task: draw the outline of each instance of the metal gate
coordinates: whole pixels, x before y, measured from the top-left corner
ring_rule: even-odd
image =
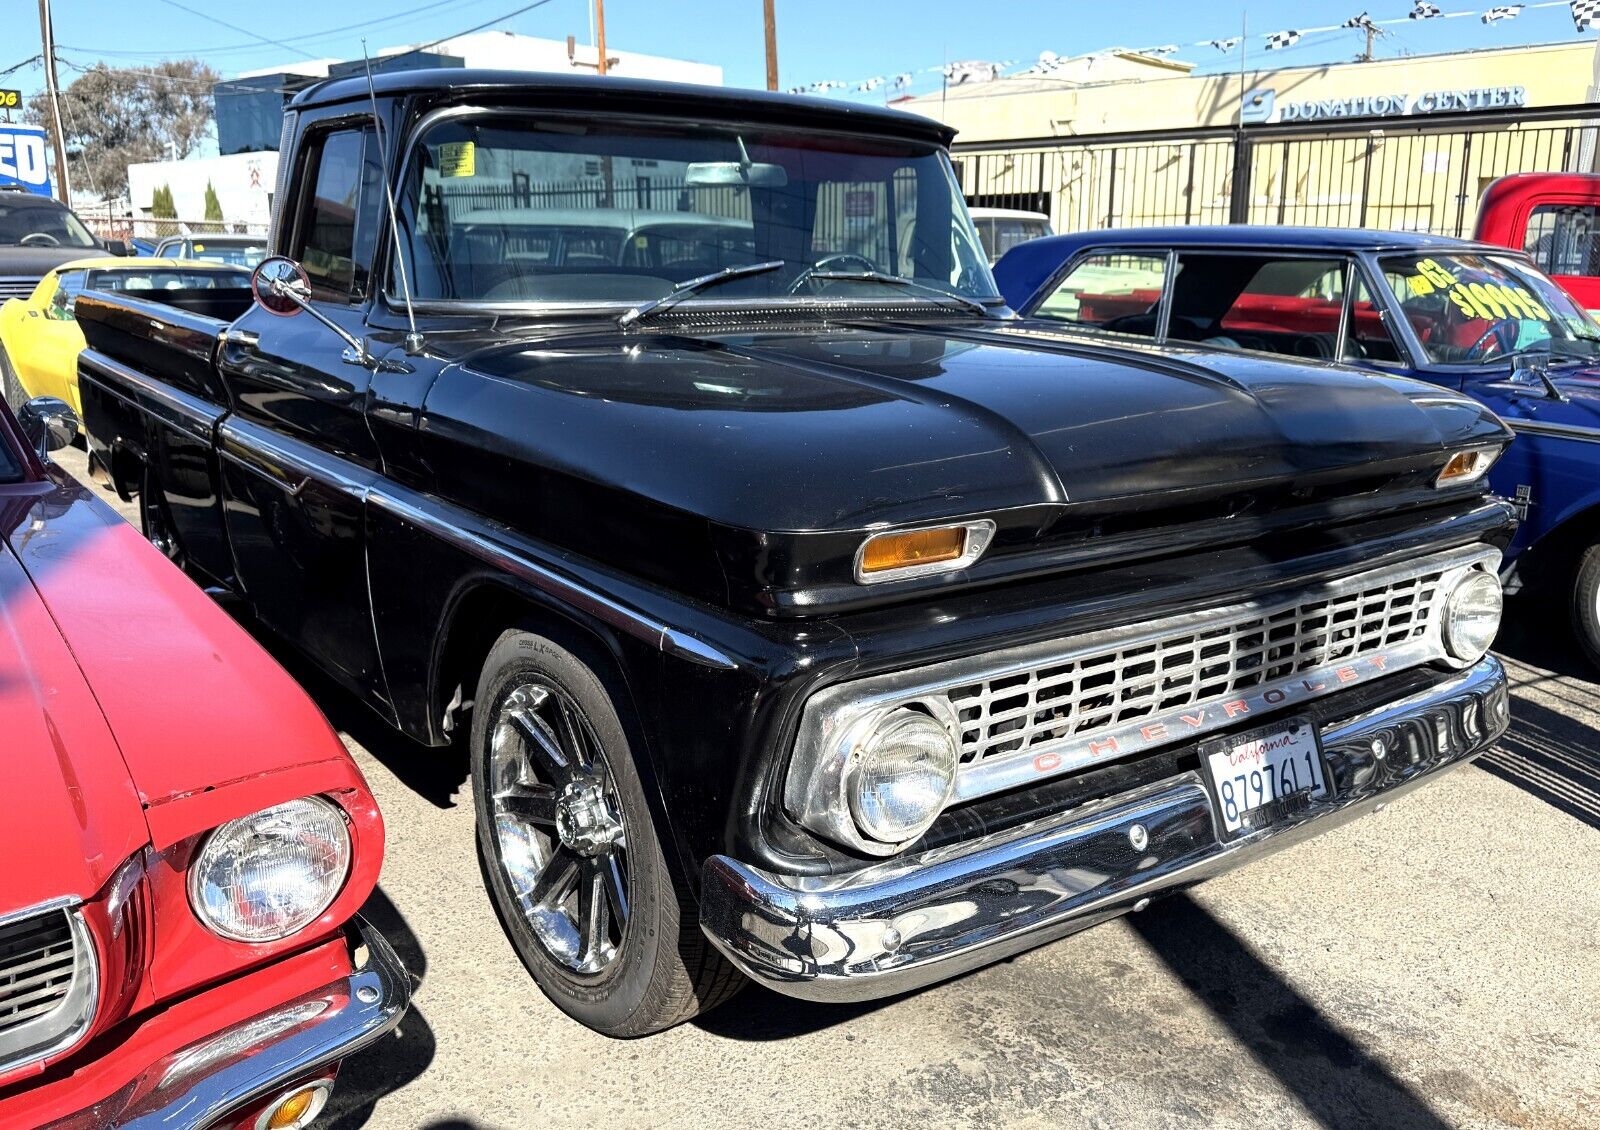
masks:
[[[1482,190],[1498,176],[1521,171],[1599,171],[1600,104],[1349,121],[1095,135],[962,144],[953,147],[965,195],[970,204],[1044,212],[1058,231],[1170,224],[1250,223],[1384,228],[1447,235],[1471,235]]]

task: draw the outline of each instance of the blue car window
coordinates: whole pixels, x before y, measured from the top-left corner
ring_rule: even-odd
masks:
[[[1166,255],[1111,252],[1087,256],[1075,265],[1033,313],[1035,317],[1150,337],[1156,334],[1157,311],[1166,275]]]

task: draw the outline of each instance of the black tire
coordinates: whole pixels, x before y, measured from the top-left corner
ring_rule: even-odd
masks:
[[[3,385],[3,395],[8,404],[15,413],[28,398],[26,393],[4,347],[0,344],[0,385]]]
[[[166,557],[181,568],[186,568],[186,561],[169,516],[155,471],[147,466],[143,473],[139,495],[139,508],[141,529],[146,539]]]
[[[1600,543],[1589,546],[1578,555],[1572,588],[1570,612],[1574,634],[1580,647],[1592,665],[1600,670]]]
[[[471,766],[480,864],[501,924],[528,971],[553,1003],[585,1026],[611,1037],[634,1038],[670,1028],[732,997],[745,981],[702,937],[687,890],[666,859],[647,804],[627,731],[601,679],[572,652],[545,636],[515,629],[501,635],[486,659],[477,685],[471,731]],[[534,711],[537,732],[580,750],[570,777],[559,772],[559,762],[541,757],[528,736]],[[600,825],[577,822],[567,798],[582,797],[584,788],[600,790]],[[615,835],[602,846],[572,835],[574,827],[613,828]],[[572,874],[571,893],[538,897],[559,887],[549,876],[565,868]],[[587,883],[591,904],[602,903],[598,914],[581,901]],[[617,882],[627,897],[609,897]],[[542,850],[527,849],[536,837]]]

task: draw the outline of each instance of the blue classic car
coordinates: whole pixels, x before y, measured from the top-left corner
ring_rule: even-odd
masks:
[[[1591,660],[1600,666],[1600,325],[1521,253],[1463,240],[1394,232],[1241,226],[1099,230],[1041,239],[1012,248],[992,269],[1004,297],[1022,315],[1081,327],[1088,332],[1221,349],[1257,351],[1410,376],[1468,393],[1491,407],[1519,436],[1491,473],[1492,486],[1516,504],[1524,520],[1506,557],[1508,590],[1530,585],[1568,600],[1577,639]]]

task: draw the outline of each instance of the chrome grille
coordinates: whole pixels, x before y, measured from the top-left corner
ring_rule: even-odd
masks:
[[[58,905],[0,921],[0,1069],[11,1068],[66,1047],[83,1033],[93,1015],[96,993],[96,969],[84,919],[74,908]]]
[[[1084,739],[1147,716],[1225,701],[1264,685],[1424,638],[1435,618],[1443,568],[1341,593],[1301,600],[1282,607],[1246,610],[1239,618],[1213,626],[1159,635],[952,688],[947,694],[957,713],[963,764],[1030,752],[1068,738]]]
[[[40,281],[40,277],[18,276],[0,276],[0,300],[11,298],[26,298],[31,294]]]
[[[0,1034],[54,1010],[68,996],[76,964],[76,949],[70,922],[65,912],[57,910],[38,917],[0,927]]]

